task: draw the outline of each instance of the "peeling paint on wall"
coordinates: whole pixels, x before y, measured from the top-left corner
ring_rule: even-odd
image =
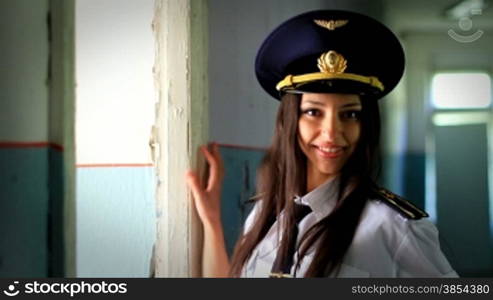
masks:
[[[155,275],[159,277],[182,277],[197,276],[199,272],[197,259],[200,255],[199,227],[195,216],[192,202],[184,180],[184,173],[193,165],[194,152],[198,145],[204,141],[208,130],[207,116],[208,98],[206,73],[207,51],[207,26],[205,26],[207,17],[207,1],[157,0],[155,6],[155,14],[152,26],[155,35],[156,47],[154,73],[155,87],[159,96],[156,106],[156,117],[153,140],[157,158],[157,174],[158,184],[156,193],[157,239],[155,250]]]

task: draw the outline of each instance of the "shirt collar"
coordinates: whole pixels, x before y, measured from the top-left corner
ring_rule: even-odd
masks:
[[[309,206],[314,213],[318,222],[330,214],[334,208],[337,202],[338,193],[339,185],[339,177],[328,180],[310,192],[302,196],[296,196],[294,200],[297,204]]]

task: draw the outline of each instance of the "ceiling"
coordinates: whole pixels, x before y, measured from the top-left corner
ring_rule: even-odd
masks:
[[[459,0],[384,0],[385,14],[385,18],[395,31],[403,34],[411,32],[438,32],[447,31],[448,29],[461,30],[459,26],[458,20],[448,19],[444,12],[449,8],[462,1]],[[470,17],[472,24],[472,28],[467,31],[463,31],[465,35],[469,31],[483,30],[487,33],[493,31],[493,1],[489,0],[484,0],[488,7],[482,10],[481,15],[474,15]]]

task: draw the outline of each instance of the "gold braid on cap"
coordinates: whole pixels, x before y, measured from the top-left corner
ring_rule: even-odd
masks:
[[[281,81],[277,84],[276,89],[279,91],[295,90],[302,85],[308,83],[315,81],[333,79],[351,80],[368,84],[384,92],[384,86],[376,76],[366,76],[349,73],[344,73],[347,67],[347,60],[340,54],[335,51],[331,50],[324,53],[317,59],[317,65],[320,71],[319,73],[311,73],[299,75],[288,75]]]

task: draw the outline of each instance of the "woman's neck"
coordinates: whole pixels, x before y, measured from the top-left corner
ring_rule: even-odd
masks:
[[[310,171],[308,172],[307,181],[307,193],[308,193],[315,189],[319,186],[331,179],[336,178],[337,174],[330,175],[321,173],[317,171]]]

